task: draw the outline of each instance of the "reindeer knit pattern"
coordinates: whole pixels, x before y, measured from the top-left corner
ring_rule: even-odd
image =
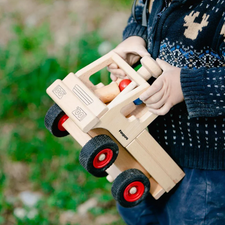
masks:
[[[148,50],[153,58],[159,57],[174,66],[182,68],[181,73],[181,84],[185,101],[173,107],[167,115],[158,117],[149,127],[149,131],[153,136],[180,166],[190,168],[214,170],[225,170],[225,66],[225,0],[172,0],[171,2],[162,0],[155,0],[153,4],[152,10],[148,18],[147,27],[143,27],[141,23],[143,8],[145,1],[140,1],[136,7],[135,15],[136,19],[132,16],[129,18],[128,25],[124,31],[123,38],[125,39],[130,36],[140,36],[144,38],[147,44]]]

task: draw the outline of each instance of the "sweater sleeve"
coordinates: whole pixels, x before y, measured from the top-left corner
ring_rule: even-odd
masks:
[[[207,69],[203,68],[195,70],[182,69],[181,74],[181,83],[185,101],[188,111],[190,117],[214,117],[222,115],[225,115],[225,70],[224,66],[219,68],[215,68]]]
[[[213,117],[225,115],[225,54],[225,43],[222,39],[218,50],[218,54],[215,54],[215,56],[220,62],[221,67],[207,68],[201,68],[196,70],[182,69],[181,72],[181,83],[182,89],[184,96],[185,101],[188,111],[190,117]]]
[[[128,20],[128,23],[123,32],[123,40],[131,36],[138,36],[142,37],[147,43],[147,28],[143,26],[142,25],[142,14],[144,6],[143,1],[144,0],[139,0],[138,3],[135,8],[135,19],[133,15],[130,16]]]

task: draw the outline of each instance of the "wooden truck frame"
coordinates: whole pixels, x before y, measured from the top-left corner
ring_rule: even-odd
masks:
[[[134,103],[138,98],[149,86],[148,80],[152,75],[156,78],[162,73],[161,69],[155,61],[149,56],[143,57],[141,61],[142,66],[137,72],[120,57],[113,50],[75,73],[71,73],[62,80],[57,80],[47,88],[48,95],[53,99],[55,103],[48,111],[45,117],[45,125],[55,136],[60,137],[70,134],[82,147],[79,159],[82,166],[90,173],[97,177],[107,176],[108,181],[113,182],[112,187],[112,195],[123,207],[131,207],[138,204],[150,193],[156,199],[160,198],[165,192],[169,192],[184,176],[185,174],[171,158],[153,138],[149,133],[146,128],[157,116],[148,111],[147,107],[144,103],[136,105]],[[106,67],[112,63],[117,64],[127,75],[132,82],[122,91],[119,91],[117,82],[113,82],[105,86],[101,83],[94,85],[89,79],[91,75]]]

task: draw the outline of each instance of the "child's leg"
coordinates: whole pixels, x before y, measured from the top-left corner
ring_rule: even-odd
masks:
[[[177,224],[188,225],[225,225],[225,178],[225,171],[210,171],[193,169],[189,169],[183,168],[186,176],[178,186],[168,194],[168,198],[166,203],[162,209],[158,211],[157,217],[160,225],[173,225]]]
[[[159,225],[158,221],[155,215],[155,211],[153,208],[154,202],[152,205],[152,201],[154,201],[150,195],[148,198],[147,198],[142,202],[138,205],[134,207],[130,208],[125,208],[118,204],[117,205],[118,210],[123,219],[127,225]]]
[[[205,223],[206,225],[210,224],[223,225],[225,224],[225,171],[206,171],[207,190],[206,195],[207,206],[206,210]]]
[[[156,201],[150,196],[138,205],[132,208],[124,208],[118,205],[118,209],[126,224],[131,225],[149,225],[153,224],[158,225],[219,225],[225,225],[225,171],[209,171],[184,168],[185,176],[183,180],[173,189],[168,194],[164,194],[160,199]]]

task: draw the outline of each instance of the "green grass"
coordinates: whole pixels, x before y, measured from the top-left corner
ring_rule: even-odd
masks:
[[[102,4],[106,5],[108,7],[127,9],[132,7],[131,6],[133,2],[133,0],[121,0],[123,1],[116,0],[112,1],[100,0],[99,2],[98,0],[98,4],[100,2]]]
[[[0,117],[1,126],[0,153],[0,224],[8,224],[10,220],[17,224],[41,225],[59,224],[59,216],[61,212],[68,210],[72,210],[76,212],[78,206],[92,197],[97,197],[100,204],[89,212],[93,217],[107,213],[117,214],[114,201],[110,192],[111,184],[107,182],[105,178],[98,179],[88,174],[80,165],[78,160],[80,148],[76,142],[70,137],[60,138],[53,137],[46,129],[44,125],[44,118],[45,114],[53,102],[47,95],[45,90],[54,80],[65,77],[70,71],[74,72],[87,65],[94,60],[100,57],[96,47],[104,41],[97,33],[85,33],[83,37],[76,43],[68,43],[57,56],[49,56],[47,49],[53,39],[47,23],[37,27],[27,27],[17,23],[12,28],[15,37],[10,40],[6,46],[0,46],[0,100],[1,104]],[[28,212],[30,209],[23,206],[17,197],[18,190],[8,195],[11,185],[11,179],[6,168],[6,163],[13,164],[18,162],[27,165],[28,169],[28,175],[27,180],[32,190],[42,193],[42,197],[36,208],[37,214],[33,219],[26,216],[21,219],[14,215],[15,208],[20,207],[24,208]],[[93,82],[100,82],[102,74],[98,73],[93,80]],[[115,224],[123,224],[120,219]],[[107,76],[104,71],[104,76]]]

